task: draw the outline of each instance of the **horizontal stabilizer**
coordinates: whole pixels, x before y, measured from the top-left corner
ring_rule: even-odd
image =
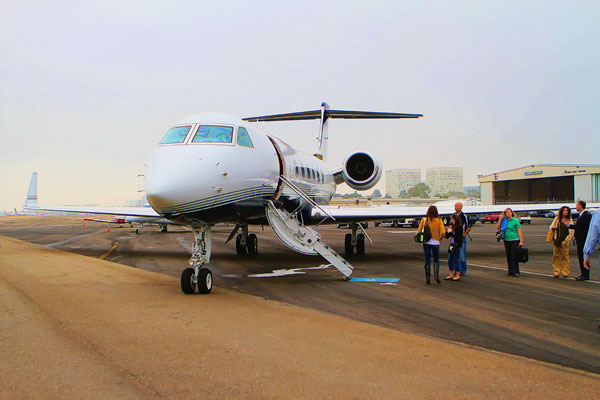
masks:
[[[352,119],[387,119],[410,118],[418,118],[424,116],[421,114],[394,113],[388,112],[353,111],[347,110],[326,110],[327,118]],[[321,118],[321,110],[315,110],[311,111],[306,111],[282,114],[270,115],[253,117],[243,118],[244,121],[252,122],[263,121],[285,121],[304,120],[317,119]]]

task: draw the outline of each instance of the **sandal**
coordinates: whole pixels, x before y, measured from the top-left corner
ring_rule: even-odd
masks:
[[[460,281],[460,277],[453,277],[455,278],[451,279],[453,281]]]
[[[444,278],[442,279],[444,280],[453,280],[454,278],[454,276],[448,276]]]

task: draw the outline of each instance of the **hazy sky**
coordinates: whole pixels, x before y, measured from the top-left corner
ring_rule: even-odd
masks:
[[[419,120],[369,121],[330,121],[329,165],[336,170],[347,153],[361,147],[379,156],[385,169],[448,166],[463,166],[465,185],[477,185],[477,176],[536,163],[600,163],[600,50],[600,1],[517,1],[246,1],[242,2],[166,1],[1,1],[0,6],[0,209],[22,206],[32,171],[39,172],[39,195],[41,204],[86,204],[117,205],[138,197],[143,185],[144,162],[171,123],[195,112],[218,111],[241,117],[316,109],[325,100],[335,109],[423,113]],[[313,152],[316,148],[317,121],[260,124],[265,129],[300,149]],[[385,178],[377,187],[385,192]],[[350,191],[342,184],[338,192]]]

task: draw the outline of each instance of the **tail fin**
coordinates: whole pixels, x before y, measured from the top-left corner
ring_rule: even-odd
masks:
[[[326,162],[327,160],[328,126],[329,114],[328,115],[329,105],[325,102],[321,103],[320,116],[320,128],[318,140],[319,142],[319,146],[318,150],[315,154],[316,157]]]
[[[37,187],[37,172],[33,172],[30,183],[25,202],[24,207],[34,206],[38,206]]]

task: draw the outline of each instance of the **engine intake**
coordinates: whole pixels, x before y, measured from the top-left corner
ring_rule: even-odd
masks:
[[[343,162],[342,171],[342,175],[345,183],[352,188],[356,190],[366,190],[372,188],[379,180],[382,174],[382,166],[378,159],[367,152],[362,150],[357,150],[348,155]]]

